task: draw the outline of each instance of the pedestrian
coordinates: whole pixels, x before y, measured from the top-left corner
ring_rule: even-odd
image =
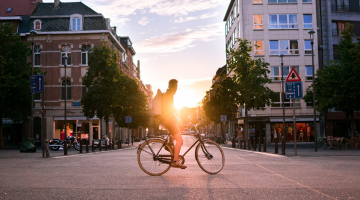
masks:
[[[273,142],[275,142],[277,138],[277,134],[278,136],[277,131],[277,130],[273,125]]]
[[[301,141],[303,141],[303,137],[304,135],[302,126],[300,126],[300,133],[299,140],[299,142],[301,137]]]
[[[251,141],[251,145],[253,149],[253,144],[254,146],[253,142],[255,138],[255,128],[251,127],[253,126],[251,124],[249,129],[248,133],[249,131],[249,136]]]
[[[242,140],[243,136],[243,130],[242,126],[239,126],[236,130],[237,133],[238,145],[240,149],[240,141]]]

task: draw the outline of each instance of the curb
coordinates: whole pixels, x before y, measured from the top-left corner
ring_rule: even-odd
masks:
[[[241,151],[249,153],[253,153],[263,155],[275,157],[287,158],[289,156],[284,155],[272,154],[273,153],[262,152],[252,151],[240,149],[227,147],[223,147],[221,148],[234,150]]]
[[[71,155],[63,156],[65,155],[59,156],[51,157],[49,158],[59,159],[73,157],[79,157],[92,155],[97,154],[101,154],[109,152],[124,151],[122,150],[135,149],[139,147],[130,147],[128,148],[119,149],[113,150],[103,151],[95,152],[87,153],[79,154]]]

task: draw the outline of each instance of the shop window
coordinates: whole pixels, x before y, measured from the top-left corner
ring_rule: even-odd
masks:
[[[65,84],[66,84],[67,94],[67,98],[66,98],[67,100],[71,100],[71,81],[69,80],[64,80],[62,81],[61,96],[61,100],[65,100]]]
[[[263,24],[262,15],[254,15],[254,29],[263,29]]]
[[[71,63],[71,47],[68,45],[63,45],[61,49],[61,55],[62,65],[66,64],[65,63],[65,59],[63,58],[66,54],[67,58],[68,56],[67,61],[67,65],[71,65],[72,61]]]
[[[34,46],[34,65],[36,66],[40,66],[41,64],[41,49],[39,45],[35,45],[37,46]]]
[[[88,65],[88,58],[89,54],[92,50],[92,47],[89,45],[83,45],[82,48],[81,53],[82,65]]]
[[[255,55],[264,55],[263,41],[255,41]]]

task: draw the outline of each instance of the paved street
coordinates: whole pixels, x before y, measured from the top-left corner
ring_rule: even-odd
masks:
[[[64,156],[59,156],[46,159],[38,157],[12,157],[0,156],[0,199],[185,199],[319,199],[360,199],[360,164],[358,156],[291,157],[269,154],[260,154],[223,147],[226,157],[225,168],[218,175],[208,175],[201,170],[194,158],[194,149],[185,157],[188,168],[184,170],[171,168],[166,174],[159,177],[153,177],[144,173],[138,166],[135,148],[92,154]],[[189,136],[184,136],[185,140],[183,151],[192,144],[193,138]],[[7,152],[0,151],[0,155]]]

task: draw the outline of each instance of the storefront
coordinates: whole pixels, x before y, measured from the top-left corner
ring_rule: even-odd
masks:
[[[71,116],[73,117],[67,117],[67,125],[68,123],[67,135],[71,135],[77,138],[78,140],[83,139],[89,139],[90,143],[94,139],[99,139],[100,137],[100,121],[98,118],[86,119],[86,117],[75,117]],[[54,139],[61,139],[61,135],[64,134],[65,130],[64,121],[64,117],[54,117],[53,136]]]
[[[271,133],[271,142],[274,142],[276,137],[280,139],[283,135],[283,130],[285,129],[285,137],[287,142],[293,142],[295,139],[295,134],[294,134],[296,131],[296,141],[301,142],[310,142],[314,141],[314,127],[313,118],[296,118],[296,127],[294,127],[293,119],[289,118],[285,118],[285,127],[284,127],[283,123],[283,119],[276,118],[274,119],[270,119]],[[316,122],[318,135],[319,137],[320,125],[318,117],[317,119],[317,124]]]
[[[15,123],[11,120],[6,118],[2,118],[2,130],[3,136],[4,146],[16,146],[21,142],[23,134],[23,127],[24,127],[22,123]]]

